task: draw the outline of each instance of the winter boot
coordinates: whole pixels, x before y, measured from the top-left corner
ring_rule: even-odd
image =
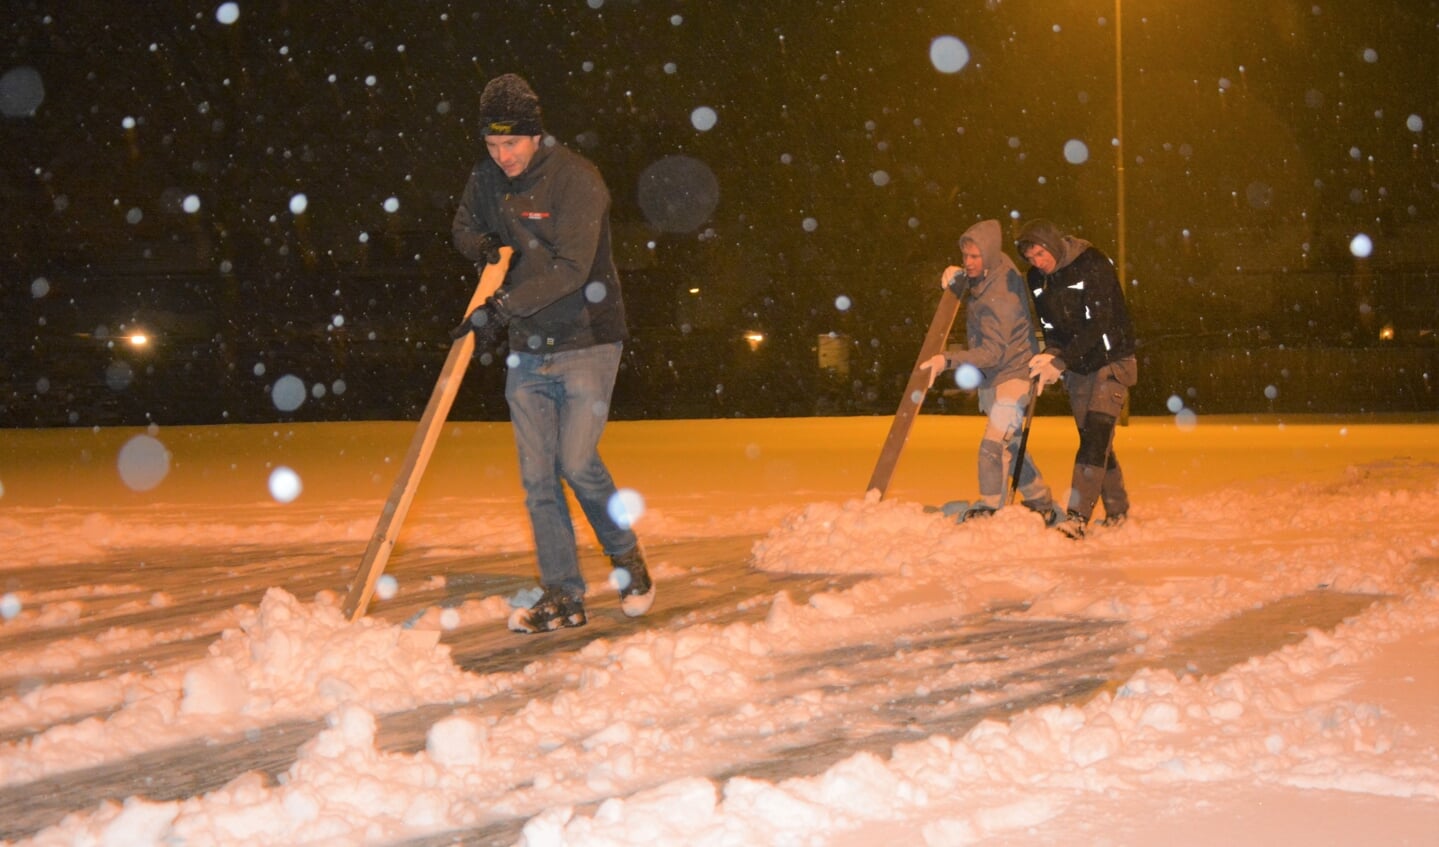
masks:
[[[575,598],[556,588],[546,587],[544,592],[532,607],[514,610],[508,621],[508,628],[512,631],[522,633],[537,633],[550,631],[564,627],[578,627],[587,624],[587,619],[582,598]]]
[[[1082,540],[1086,535],[1088,521],[1084,516],[1070,509],[1064,517],[1052,526],[1055,530],[1074,540]]]
[[[655,589],[654,584],[648,573],[646,562],[641,546],[637,543],[633,549],[625,553],[610,557],[613,567],[610,577],[610,582],[619,592],[623,613],[630,617],[642,616],[648,612],[655,600]]]
[[[1103,519],[1098,522],[1098,525],[1107,528],[1116,528],[1124,524],[1127,520],[1127,512],[1121,512],[1113,514],[1107,514]]]
[[[1049,498],[1034,501],[1028,500],[1022,501],[1022,505],[1042,516],[1046,528],[1051,528],[1065,518],[1065,513]]]

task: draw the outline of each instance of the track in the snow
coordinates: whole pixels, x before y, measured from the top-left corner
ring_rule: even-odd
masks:
[[[800,691],[844,692],[821,717],[778,730],[711,777],[718,780],[739,776],[774,780],[815,774],[858,752],[887,753],[894,745],[936,734],[958,736],[983,719],[999,719],[1047,703],[1080,701],[1136,669],[1122,661],[1129,645],[1120,621],[1035,618],[1009,606],[927,621],[890,642],[847,646],[789,656],[761,682],[763,695],[778,700]],[[749,568],[750,536],[654,545],[649,559],[687,577],[660,581],[657,607],[643,619],[625,619],[612,602],[594,602],[589,626],[538,636],[515,636],[497,622],[443,633],[456,665],[475,673],[503,673],[646,628],[674,628],[760,619],[781,591],[800,605],[816,592],[840,589],[863,577],[771,574]],[[257,604],[268,587],[282,587],[299,597],[343,587],[353,572],[335,573],[333,551],[296,549],[160,552],[141,563],[106,562],[90,578],[127,584],[126,590],[93,599],[71,622],[6,640],[0,655],[58,638],[85,637],[119,626],[156,630],[196,625],[240,604]],[[294,763],[299,748],[326,727],[323,719],[284,722],[228,738],[208,738],[146,752],[118,761],[0,788],[0,839],[20,839],[103,802],[133,796],[170,800],[203,795],[250,771],[277,777]],[[1300,638],[1309,628],[1329,629],[1376,598],[1315,591],[1247,613],[1176,645],[1166,657],[1146,657],[1146,664],[1210,674]],[[399,580],[423,582],[438,571],[447,573],[445,588],[409,593],[370,612],[399,623],[423,608],[476,596],[509,595],[534,583],[533,566],[526,557],[511,555],[464,561],[398,554],[388,568]],[[543,671],[504,694],[479,703],[435,704],[380,717],[376,745],[388,752],[423,750],[429,727],[457,709],[502,717],[559,691],[566,681]],[[201,658],[220,631],[216,630],[98,658],[62,672],[0,677],[0,696],[14,696],[37,686],[148,671]],[[513,819],[407,841],[405,846],[514,844],[524,820]],[[0,743],[17,743],[48,728],[39,726],[10,730]],[[599,557],[585,558],[587,574],[606,569]],[[876,683],[875,663],[885,666],[884,685]],[[161,591],[164,603],[136,606]],[[895,651],[903,649],[909,661],[894,663]]]

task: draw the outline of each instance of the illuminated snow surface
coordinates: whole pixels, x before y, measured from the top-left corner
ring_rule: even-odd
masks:
[[[1019,507],[961,526],[922,506],[973,495],[981,417],[921,417],[885,499],[863,496],[888,418],[615,423],[602,448],[638,522],[660,593],[647,618],[623,618],[592,535],[581,533],[590,625],[535,637],[505,631],[510,600],[533,590],[535,574],[507,424],[448,424],[369,616],[353,626],[337,610],[414,432],[409,422],[0,432],[0,840],[47,845],[527,844],[531,845],[1434,844],[1439,836],[1439,424],[1320,419],[1137,419],[1117,436],[1135,506],[1128,524],[1072,543]],[[1076,438],[1068,418],[1040,417],[1031,444],[1040,466],[1063,495]]]

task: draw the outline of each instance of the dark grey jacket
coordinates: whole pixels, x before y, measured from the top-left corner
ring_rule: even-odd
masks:
[[[987,388],[1011,379],[1028,380],[1028,361],[1039,351],[1023,279],[1011,259],[1003,253],[1001,225],[993,219],[975,223],[962,236],[960,242],[973,241],[979,248],[984,262],[985,276],[970,280],[966,294],[966,331],[968,350],[946,352],[946,367],[953,368],[967,363],[979,369],[983,376],[980,386]]]
[[[546,353],[626,340],[628,335],[619,276],[612,257],[609,215],[611,197],[597,168],[585,158],[546,137],[526,171],[512,181],[488,158],[476,165],[470,175],[452,225],[453,243],[462,254],[478,263],[482,235],[493,232],[516,253],[497,299],[510,318],[509,339],[512,351]]]

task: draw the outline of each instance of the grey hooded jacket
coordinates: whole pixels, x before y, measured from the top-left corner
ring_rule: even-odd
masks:
[[[989,388],[1011,379],[1029,379],[1028,361],[1039,351],[1024,280],[1012,260],[1003,252],[1001,224],[991,218],[974,224],[961,236],[960,245],[970,240],[978,246],[984,262],[984,276],[970,279],[965,293],[967,349],[946,352],[946,367],[953,368],[966,364],[976,367],[982,374],[981,388]]]

